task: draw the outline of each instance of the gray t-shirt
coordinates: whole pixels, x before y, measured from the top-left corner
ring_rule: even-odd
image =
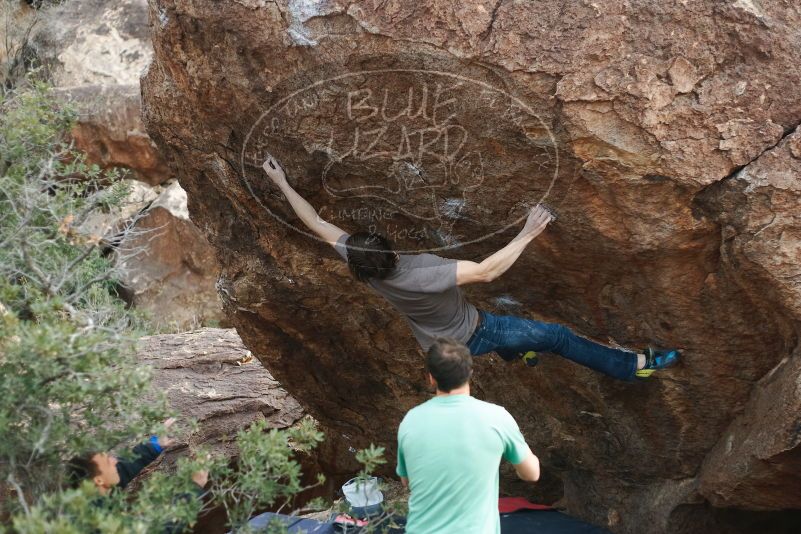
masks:
[[[385,279],[371,279],[367,283],[394,307],[406,317],[417,340],[423,349],[427,351],[437,337],[451,337],[465,343],[469,340],[477,324],[478,310],[466,300],[456,281],[457,260],[444,258],[431,254],[418,254],[416,255],[399,255],[399,260],[393,273]],[[345,233],[335,245],[336,251],[347,261],[347,252],[345,243],[349,235]]]

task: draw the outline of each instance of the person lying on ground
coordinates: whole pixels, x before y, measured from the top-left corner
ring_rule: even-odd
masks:
[[[70,487],[77,488],[86,480],[90,480],[97,489],[101,496],[96,505],[103,506],[103,498],[116,488],[123,489],[168,447],[174,443],[174,439],[166,436],[152,436],[149,440],[134,447],[129,459],[121,459],[109,452],[93,451],[74,457],[67,463],[67,479]],[[175,498],[200,498],[203,489],[208,481],[208,472],[204,470],[192,473],[192,480],[197,487],[194,495],[180,495]],[[168,524],[162,531],[166,534],[172,534],[184,531],[184,525],[178,524]],[[170,418],[164,424],[167,429],[174,423],[174,419]]]
[[[516,316],[502,316],[479,310],[467,301],[459,287],[469,284],[491,282],[507,271],[536,237],[541,234],[553,219],[553,215],[542,206],[532,208],[522,229],[507,245],[480,262],[450,259],[431,254],[398,255],[383,235],[359,231],[351,235],[335,225],[321,219],[315,209],[289,185],[284,171],[274,158],[269,157],[262,166],[269,178],[284,194],[295,213],[307,227],[324,241],[332,245],[347,263],[353,275],[389,301],[407,320],[420,346],[425,352],[437,337],[452,337],[466,344],[473,357],[494,352],[507,361],[523,358],[529,366],[537,363],[537,352],[547,352],[563,356],[579,364],[617,379],[628,380],[650,376],[654,370],[670,367],[677,363],[680,355],[678,349],[660,350],[650,347],[638,352],[604,345],[577,335],[563,325],[543,322]]]
[[[502,407],[475,399],[470,394],[472,357],[468,347],[454,339],[441,338],[435,340],[428,350],[426,361],[427,379],[436,392],[433,398],[410,410],[403,419],[398,430],[397,474],[410,489],[409,509],[406,528],[407,534],[436,532],[440,534],[473,532],[482,533],[501,532],[498,506],[499,488],[499,466],[502,458],[512,463],[519,477],[525,481],[536,482],[541,474],[539,460],[531,451],[512,416]]]

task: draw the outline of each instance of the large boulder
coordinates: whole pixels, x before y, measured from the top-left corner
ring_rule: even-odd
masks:
[[[148,336],[140,340],[136,358],[143,364],[153,368],[152,389],[166,396],[169,406],[185,420],[194,419],[198,427],[190,433],[178,431],[175,436],[178,440],[167,456],[169,461],[191,449],[201,447],[215,455],[220,454],[235,459],[237,454],[234,441],[237,433],[259,420],[266,420],[271,428],[289,428],[305,416],[302,407],[245,348],[236,332],[231,329],[205,328],[191,332]]]
[[[202,233],[188,218],[186,193],[177,182],[173,181],[162,187],[155,187],[159,195],[137,215],[135,224],[116,247],[117,262],[124,298],[136,308],[148,312],[151,321],[161,327],[176,330],[192,329],[204,325],[227,325],[215,287],[218,273],[218,264],[213,250]]]
[[[127,179],[128,194],[119,205],[105,212],[94,212],[79,229],[83,234],[98,239],[113,254],[120,295],[132,306],[147,313],[150,323],[157,329],[175,331],[195,329],[200,326],[228,326],[216,290],[218,266],[215,254],[205,237],[188,218],[186,193],[174,179],[158,186],[150,186],[140,181]]]
[[[143,81],[143,110],[148,132],[168,157],[189,197],[189,211],[221,258],[220,290],[227,314],[249,348],[316,419],[345,435],[357,448],[373,441],[394,449],[396,427],[405,412],[427,396],[421,355],[402,317],[354,279],[330,248],[309,236],[258,168],[268,151],[284,163],[292,183],[326,217],[349,231],[373,226],[391,236],[401,250],[475,259],[488,255],[511,239],[527,206],[545,199],[561,216],[504,277],[492,284],[467,288],[471,299],[485,309],[563,322],[589,336],[638,348],[650,343],[683,348],[683,364],[646,382],[619,383],[553,356],[534,369],[488,357],[478,361],[473,388],[479,397],[508,407],[549,472],[560,474],[563,490],[543,497],[559,498],[573,513],[621,532],[673,532],[713,531],[753,524],[714,506],[773,511],[801,507],[801,496],[788,473],[797,447],[792,435],[751,454],[773,465],[748,462],[720,479],[701,474],[705,458],[717,466],[721,435],[744,436],[734,420],[760,414],[760,381],[776,367],[774,380],[797,381],[797,366],[778,363],[799,359],[801,236],[797,231],[799,168],[789,160],[801,114],[800,13],[788,3],[698,0],[690,2],[467,2],[265,1],[149,0],[155,57]],[[737,479],[772,479],[786,495],[781,501],[728,490]],[[770,429],[796,428],[791,411],[780,411]]]
[[[76,148],[86,154],[87,161],[99,165],[102,169],[115,168],[128,170],[131,177],[153,186],[164,183],[172,177],[172,173],[158,149],[146,133],[141,120],[141,106],[139,84],[127,85],[89,85],[65,89],[60,92],[77,108],[78,117],[71,132]]]
[[[77,147],[86,153],[90,161],[105,167],[119,167],[131,170],[136,178],[156,186],[171,177],[171,173],[158,149],[148,137],[141,122],[139,76],[152,59],[153,53],[149,35],[146,0],[121,0],[113,2],[98,0],[76,0],[43,7],[35,12],[37,20],[28,44],[29,53],[46,71],[53,83],[79,109],[79,116],[72,134]]]
[[[41,3],[32,15],[36,20],[28,45],[28,52],[45,70],[60,96],[72,103],[78,113],[71,135],[77,149],[85,153],[88,161],[104,168],[120,168],[128,179],[134,179],[131,196],[121,209],[93,218],[91,227],[83,230],[119,242],[118,231],[133,217],[139,219],[134,234],[123,241],[119,256],[125,297],[133,305],[148,312],[157,325],[172,329],[189,329],[202,325],[225,325],[215,287],[218,269],[215,254],[188,216],[185,193],[173,179],[173,173],[159,149],[148,136],[142,123],[139,77],[153,56],[146,0],[122,0],[111,2],[96,0],[74,0],[67,3]]]

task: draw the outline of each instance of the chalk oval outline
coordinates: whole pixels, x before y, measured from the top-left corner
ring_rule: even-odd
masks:
[[[312,232],[298,228],[285,220],[266,206],[254,192],[247,178],[245,166],[245,154],[249,141],[257,127],[265,117],[274,112],[276,108],[297,95],[323,84],[355,76],[397,73],[430,74],[459,80],[474,84],[504,96],[512,100],[522,107],[531,116],[535,117],[545,129],[553,144],[555,159],[555,167],[554,174],[547,189],[537,203],[542,203],[549,195],[558,178],[559,168],[559,152],[556,140],[551,130],[537,113],[532,110],[530,106],[517,97],[488,83],[450,72],[424,69],[411,69],[393,68],[385,69],[364,70],[346,73],[320,80],[296,90],[281,99],[271,106],[256,120],[246,136],[242,146],[240,161],[242,178],[251,196],[270,216],[283,225],[303,235],[324,243],[329,244]],[[399,254],[418,254],[445,251],[480,242],[492,236],[500,234],[515,226],[520,225],[528,216],[528,212],[524,214],[501,228],[470,240],[433,248],[413,250],[392,250]]]

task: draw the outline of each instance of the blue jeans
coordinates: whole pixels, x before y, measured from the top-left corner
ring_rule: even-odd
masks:
[[[532,351],[558,354],[579,364],[612,377],[623,380],[630,380],[634,378],[638,359],[634,352],[608,347],[579,336],[564,326],[513,316],[499,316],[480,310],[481,323],[466,344],[474,357],[494,351],[506,361],[517,359],[521,353]]]

